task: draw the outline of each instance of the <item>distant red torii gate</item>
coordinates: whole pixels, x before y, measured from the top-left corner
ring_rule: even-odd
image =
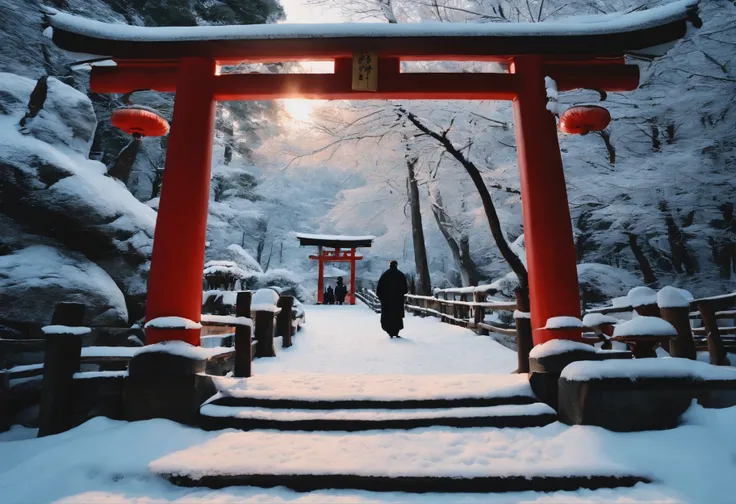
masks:
[[[127,93],[141,88],[176,93],[149,278],[146,319],[175,315],[199,322],[201,314],[201,290],[216,100],[262,100],[279,98],[361,99],[488,99],[513,101],[530,290],[532,323],[535,344],[554,338],[579,338],[579,333],[552,332],[542,329],[550,316],[580,316],[575,249],[554,116],[546,110],[545,76],[555,79],[559,91],[586,88],[608,91],[628,91],[638,88],[639,67],[625,64],[624,55],[659,56],[686,33],[688,20],[697,22],[697,0],[681,0],[665,6],[586,23],[488,24],[368,24],[217,26],[162,28],[112,26],[45,8],[45,25],[52,27],[52,40],[59,48],[79,53],[94,53],[113,60],[117,66],[93,67],[90,78],[90,90],[100,93]],[[333,74],[219,74],[218,65],[246,62],[273,62],[297,60],[333,60],[336,66]],[[465,60],[499,62],[508,73],[402,73],[401,62],[415,60]],[[199,344],[199,330],[165,331],[148,329],[146,343],[172,338]]]
[[[356,254],[356,248],[361,247],[371,247],[374,236],[339,236],[317,235],[298,233],[296,236],[302,246],[318,246],[318,255],[309,255],[309,259],[318,260],[318,276],[317,299],[318,303],[322,304],[324,300],[324,267],[327,262],[350,262],[350,287],[348,301],[351,305],[355,305],[356,279],[356,261],[364,258]],[[324,250],[330,247],[334,250]]]

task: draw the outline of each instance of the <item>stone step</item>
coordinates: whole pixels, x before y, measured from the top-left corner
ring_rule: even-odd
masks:
[[[151,471],[179,486],[219,488],[231,486],[286,487],[298,491],[314,491],[328,489],[409,492],[492,492],[551,491],[623,487],[650,481],[646,475],[640,474],[623,463],[615,449],[580,449],[590,438],[590,433],[575,431],[556,423],[545,427],[529,429],[466,429],[436,428],[407,431],[373,431],[346,433],[277,432],[273,431],[224,432],[206,442],[165,456],[148,464]]]
[[[531,404],[537,402],[526,375],[343,375],[321,374],[280,374],[255,376],[246,379],[226,378],[216,378],[215,383],[219,391],[208,403],[220,406],[255,408],[315,410],[372,409],[378,410],[393,409],[404,409],[474,408],[507,405]]]
[[[309,410],[276,409],[249,407],[233,407],[210,404],[204,405],[200,411],[200,427],[209,430],[218,430],[232,428],[243,430],[270,429],[289,431],[299,430],[308,431],[356,431],[378,429],[410,429],[435,426],[460,427],[492,427],[501,428],[514,427],[518,428],[545,426],[557,420],[556,411],[541,402],[523,405],[508,405],[484,407],[428,409],[351,409]]]

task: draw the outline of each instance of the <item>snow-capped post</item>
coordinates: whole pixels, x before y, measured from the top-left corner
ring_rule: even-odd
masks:
[[[199,322],[201,314],[202,280],[209,195],[212,149],[215,119],[215,84],[216,64],[214,59],[185,57],[179,60],[174,109],[166,156],[166,169],[164,174],[153,246],[146,306],[146,321],[173,316]],[[146,343],[151,344],[167,340],[182,340],[194,345],[200,345],[200,333],[199,329],[162,330],[150,326],[146,331]]]
[[[281,310],[277,305],[279,296],[273,289],[259,289],[253,294],[251,310],[255,313],[255,339],[257,340],[256,351],[256,357],[275,357],[274,340],[274,333],[275,328],[274,324],[275,318]]]
[[[696,350],[689,319],[690,303],[685,297],[680,290],[670,286],[664,286],[657,294],[657,302],[662,318],[673,326],[677,332],[677,336],[670,341],[669,352],[672,357],[678,357],[696,360]]]
[[[236,328],[234,340],[235,352],[235,360],[233,373],[234,377],[250,377],[252,373],[252,327],[239,325]],[[251,309],[252,293],[248,291],[237,292],[236,305],[236,316],[250,318],[251,316]]]
[[[540,56],[526,55],[514,57],[512,69],[518,80],[517,94],[513,102],[513,108],[519,165],[530,294],[530,309],[534,343],[539,344],[552,339],[567,339],[580,340],[582,331],[574,330],[552,332],[544,329],[546,321],[552,317],[565,315],[580,318],[580,304],[576,263],[576,254],[567,197],[566,187],[554,116],[547,111],[547,91],[545,85],[545,73]]]
[[[282,336],[282,347],[285,348],[292,346],[292,311],[294,303],[294,298],[291,296],[280,296],[277,305],[282,311],[277,315],[276,330],[277,336]]]
[[[42,328],[46,342],[45,346],[42,394],[40,404],[38,437],[61,433],[73,427],[73,375],[80,370],[82,335],[91,333],[90,329],[82,326],[86,306],[80,303],[58,303],[52,318],[51,325]]]

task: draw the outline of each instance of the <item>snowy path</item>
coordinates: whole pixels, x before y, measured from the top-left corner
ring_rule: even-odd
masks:
[[[277,373],[391,374],[508,374],[516,369],[516,353],[485,336],[479,336],[466,329],[442,323],[433,318],[423,318],[407,315],[401,339],[391,339],[380,329],[380,316],[363,305],[350,306],[306,306],[306,324],[294,339],[294,346],[287,349],[277,348],[277,357],[272,359],[257,359],[254,363],[254,374]]]

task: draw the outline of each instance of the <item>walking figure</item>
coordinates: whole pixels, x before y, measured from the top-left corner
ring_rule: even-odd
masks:
[[[399,270],[397,261],[391,261],[389,269],[382,274],[378,282],[376,293],[381,303],[381,326],[384,331],[388,333],[391,338],[395,337],[399,337],[399,333],[404,327],[403,323],[404,313],[404,296],[408,292],[406,276]]]
[[[323,303],[327,305],[331,305],[335,303],[335,298],[333,290],[331,286],[330,287],[329,285],[324,294]]]
[[[337,284],[334,291],[336,304],[341,305],[345,302],[347,292],[347,288],[343,282],[343,278],[338,276],[337,280]]]

